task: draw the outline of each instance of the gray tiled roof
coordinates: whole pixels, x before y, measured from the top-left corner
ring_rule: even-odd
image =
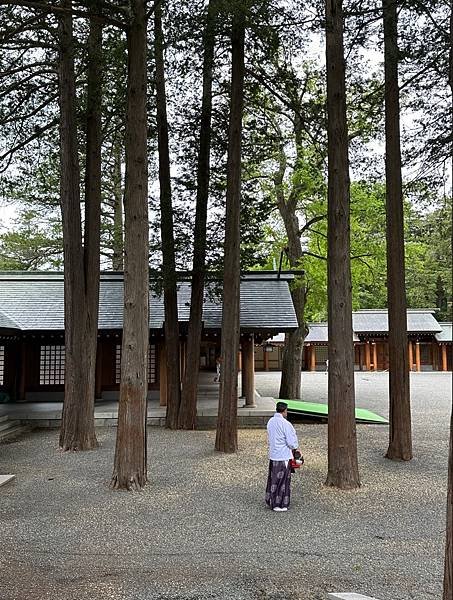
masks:
[[[305,342],[315,342],[319,343],[323,342],[328,343],[328,327],[327,323],[311,323],[313,324],[308,324],[309,332],[305,339]],[[353,341],[359,341],[359,339],[355,332],[353,332]]]
[[[20,328],[17,323],[14,322],[8,315],[1,311],[0,312],[0,328],[9,329],[20,329]]]
[[[328,326],[327,322],[323,322],[319,323],[309,323],[307,324],[309,332],[305,338],[303,343],[319,343],[328,342]],[[282,333],[272,337],[268,342],[278,344],[283,344],[285,340],[285,335]],[[358,337],[353,331],[353,341],[359,341]]]
[[[356,333],[388,333],[388,311],[384,309],[382,310],[362,310],[353,312],[353,328]],[[433,315],[434,310],[426,309],[407,309],[407,327],[409,332],[432,333],[440,332],[441,328]]]
[[[9,273],[0,273],[0,315],[4,311],[20,330],[64,330],[63,274],[59,273]],[[289,290],[287,276],[279,279],[274,275],[258,273],[254,275],[245,275],[241,283],[241,328],[248,329],[290,330],[297,326],[297,321]],[[118,329],[122,328],[123,306],[123,279],[121,274],[102,274],[100,289],[99,329]],[[206,293],[203,315],[205,328],[220,328],[222,312],[221,298]],[[164,319],[163,297],[152,293],[150,297],[150,329],[158,329],[162,327]],[[178,294],[179,321],[189,321],[190,283],[184,282],[179,285]],[[0,328],[10,326],[0,324]]]
[[[442,328],[441,332],[437,333],[436,333],[435,337],[438,342],[452,342],[453,326],[452,322],[442,322],[438,325]]]

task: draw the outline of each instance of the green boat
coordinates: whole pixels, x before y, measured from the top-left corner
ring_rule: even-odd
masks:
[[[299,401],[297,400],[281,400],[288,404],[288,414],[295,417],[309,418],[327,420],[328,418],[328,404]],[[388,420],[381,416],[369,410],[360,408],[355,409],[356,422],[360,423],[377,424],[388,424]]]

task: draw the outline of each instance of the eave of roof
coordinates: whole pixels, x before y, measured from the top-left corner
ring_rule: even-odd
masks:
[[[52,331],[64,329],[64,273],[46,273],[2,272],[0,278],[4,283],[0,288],[0,307],[6,309],[21,331]],[[264,331],[268,332],[289,331],[297,327],[297,319],[287,283],[295,276],[291,272],[283,275],[275,272],[253,272],[244,274],[241,279],[241,329],[252,332]],[[122,328],[124,304],[123,295],[123,273],[103,273],[101,277],[100,291],[99,330],[117,330]],[[203,313],[204,329],[221,329],[222,307],[220,295],[215,292],[222,288],[214,281],[208,281]],[[162,328],[164,320],[164,311],[162,295],[154,291],[151,281],[150,306],[150,330],[158,330]],[[178,309],[180,323],[188,322],[190,315],[190,281],[184,281],[178,284]]]

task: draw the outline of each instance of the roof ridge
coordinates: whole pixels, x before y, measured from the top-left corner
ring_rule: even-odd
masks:
[[[17,328],[21,330],[21,327],[19,323],[7,313],[4,309],[0,307],[0,314],[5,317],[7,317],[5,318],[17,327]]]

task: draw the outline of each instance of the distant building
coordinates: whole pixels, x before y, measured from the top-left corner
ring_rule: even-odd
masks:
[[[64,285],[62,273],[0,272],[0,395],[15,401],[36,401],[61,400],[63,396],[65,369],[64,320]],[[246,377],[254,377],[253,346],[279,333],[296,329],[297,321],[289,289],[289,282],[293,277],[291,273],[251,272],[241,278],[240,338]],[[96,398],[117,398],[119,393],[123,310],[123,275],[119,273],[103,273],[101,277],[97,360],[96,371]],[[165,361],[161,360],[165,347],[163,297],[152,291],[150,298],[148,379],[149,396],[160,397],[161,403],[165,405]],[[219,295],[221,281],[209,281],[206,288],[203,316],[203,329],[200,350],[200,369],[215,371],[216,357],[220,351],[222,307]],[[180,352],[181,368],[184,372],[190,304],[190,283],[187,278],[178,285],[178,307],[180,326]]]
[[[409,369],[413,371],[435,370],[440,371],[452,371],[452,323],[440,323],[434,318],[435,311],[428,309],[408,309],[407,313]],[[356,370],[388,370],[388,310],[360,310],[353,313],[353,339]],[[328,323],[313,323],[308,325],[309,331],[304,343],[303,369],[311,371],[326,369],[328,345]],[[255,350],[255,361],[257,370],[280,370],[285,336],[280,334],[265,343],[262,347]]]

